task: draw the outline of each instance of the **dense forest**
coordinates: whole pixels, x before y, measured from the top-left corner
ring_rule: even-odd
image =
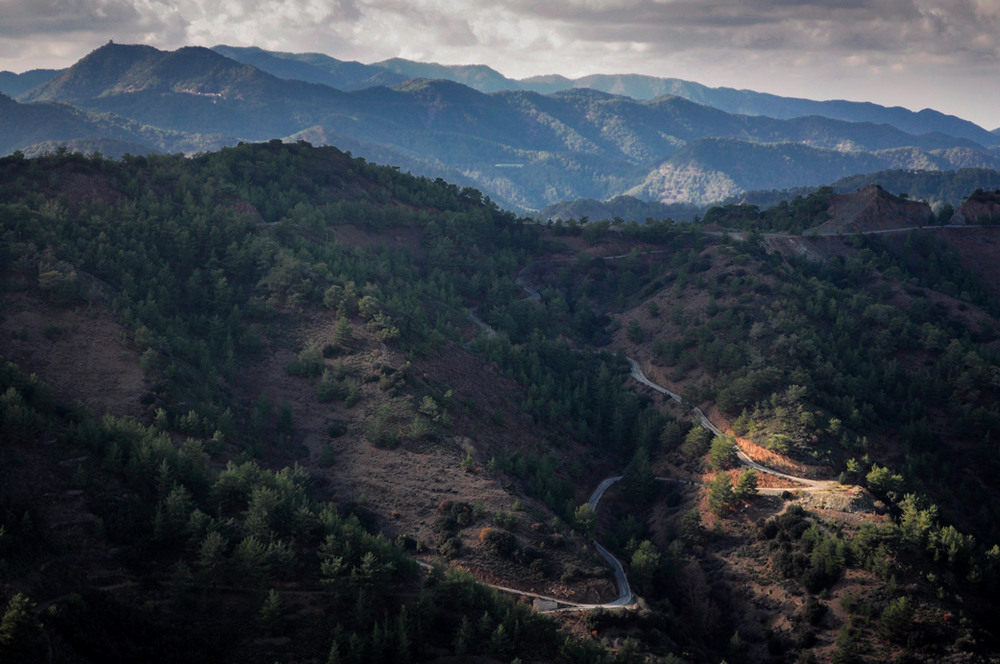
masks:
[[[477,191],[375,165],[335,149],[270,141],[205,154],[107,158],[62,151],[30,159],[18,154],[0,160],[0,432],[0,652],[11,661],[583,661],[940,661],[944,656],[986,661],[998,651],[994,597],[1000,583],[1000,488],[997,484],[999,294],[966,245],[934,228],[900,234],[808,238],[808,229],[827,220],[828,188],[762,210],[749,205],[713,208],[700,221],[741,235],[703,233],[701,222],[576,220],[543,223],[508,213]],[[43,362],[100,322],[117,332],[106,354],[141,377],[132,402],[105,409],[87,401],[87,381],[67,387],[73,354],[61,366]],[[591,546],[597,536],[624,562],[641,601],[633,609],[547,614],[481,583],[609,595],[610,574]],[[382,498],[349,489],[372,469],[347,462],[359,450],[385,458],[401,481],[434,457],[450,493]],[[838,510],[837,492],[811,493],[739,467],[736,444],[774,465],[835,484],[857,500]],[[727,433],[717,437],[629,377],[629,357]],[[597,513],[585,501],[598,480],[618,474],[623,481]],[[775,245],[775,232],[824,250],[825,260]],[[433,513],[411,518],[409,504],[434,501]]]

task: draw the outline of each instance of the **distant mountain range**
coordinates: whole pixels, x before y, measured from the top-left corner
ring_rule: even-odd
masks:
[[[0,71],[0,93],[10,97],[16,97],[46,82],[58,74],[60,70],[42,69],[35,69],[20,74],[16,74],[8,71]]]
[[[295,54],[222,46],[211,49],[190,46],[169,53],[151,47],[108,43],[65,70],[0,76],[0,89],[19,94],[17,100],[0,98],[0,151],[33,153],[53,145],[99,145],[111,155],[138,151],[197,152],[235,143],[276,138],[332,144],[374,161],[393,164],[416,173],[478,187],[504,206],[532,211],[560,201],[578,199],[605,200],[624,194],[648,201],[702,205],[747,191],[825,184],[850,175],[893,169],[952,170],[968,167],[1000,169],[1000,136],[954,116],[847,102],[816,102],[743,91],[709,88],[684,81],[635,76],[593,76],[576,80],[548,77],[514,81],[485,66],[448,66],[395,59],[369,65],[342,61],[320,54]]]
[[[397,58],[367,65],[355,62],[345,62],[320,54],[298,54],[271,52],[252,47],[215,46],[213,50],[240,62],[250,64],[276,76],[326,84],[342,90],[352,90],[375,85],[392,85],[411,78],[443,79],[461,83],[485,93],[520,90],[549,94],[576,88],[587,88],[641,100],[665,96],[677,96],[734,114],[757,115],[786,119],[815,115],[840,120],[892,125],[907,133],[919,134],[938,132],[988,145],[1000,143],[996,135],[969,121],[929,109],[915,112],[899,107],[889,108],[871,103],[839,100],[823,101],[785,97],[752,91],[729,88],[713,88],[677,78],[662,78],[632,74],[610,75],[598,74],[572,79],[557,75],[539,76],[519,80],[507,78],[492,68],[482,65],[444,65],[418,62]]]

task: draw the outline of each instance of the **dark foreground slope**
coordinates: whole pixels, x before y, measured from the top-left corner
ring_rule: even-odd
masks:
[[[746,217],[717,213],[745,242],[663,223],[538,226],[502,211],[475,190],[413,177],[328,149],[274,141],[197,156],[129,157],[121,162],[69,154],[0,160],[2,303],[0,310],[0,533],[0,591],[6,606],[0,641],[4,656],[57,661],[509,661],[763,661],[988,658],[996,654],[997,500],[992,443],[1000,431],[995,380],[998,307],[970,248],[953,240],[960,228],[894,235],[808,236],[830,207],[828,192]],[[559,613],[558,622],[471,581],[470,577],[579,604],[617,597],[603,560],[592,553],[593,535],[622,559],[641,602],[634,609]],[[627,356],[734,437],[714,440],[681,409],[629,377]],[[790,475],[835,480],[821,490],[735,468],[734,439],[747,454]],[[601,479],[624,474],[595,512],[584,502]],[[802,222],[805,237],[762,233]],[[892,197],[879,204],[889,216],[906,204]],[[473,323],[469,308],[496,333],[488,334]]]
[[[520,388],[470,356],[460,343],[473,327],[461,303],[506,297],[515,289],[488,292],[536,240],[510,216],[482,202],[480,193],[400,175],[328,149],[275,145],[249,146],[199,158],[153,157],[114,162],[72,155],[3,160],[3,283],[0,427],[0,580],[5,611],[0,647],[4,661],[132,661],[425,661],[462,655],[608,661],[613,657],[584,641],[566,640],[552,621],[494,593],[446,563],[428,573],[413,562],[440,555],[514,585],[548,586],[571,570],[577,592],[590,602],[614,593],[601,566],[580,555],[581,539],[562,524],[547,525],[554,514],[542,501],[522,495],[517,508],[505,475],[478,473],[501,444],[559,497],[558,509],[575,506],[575,490],[555,463],[539,468],[546,427],[526,427],[510,409]],[[559,545],[546,551],[537,548],[546,537]],[[495,535],[476,538],[489,524]]]

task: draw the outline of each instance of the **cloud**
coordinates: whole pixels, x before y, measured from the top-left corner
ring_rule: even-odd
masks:
[[[153,0],[5,0],[0,7],[0,37],[7,38],[18,37],[24,39],[43,37],[56,37],[70,34],[91,33],[108,35],[120,31],[131,36],[146,33],[169,34],[182,25],[172,3]]]
[[[35,66],[65,66],[110,39],[171,49],[186,45],[228,44],[297,52],[318,51],[334,57],[372,62],[395,56],[447,63],[484,63],[514,78],[553,72],[573,76],[595,73],[638,73],[686,78],[712,85],[796,89],[802,94],[847,94],[854,79],[857,89],[887,90],[889,82],[931,80],[948,88],[942,98],[977,97],[985,107],[984,90],[996,89],[1000,57],[1000,3],[995,0],[561,0],[553,3],[530,0],[0,0],[0,67],[20,71]]]
[[[996,3],[985,0],[951,0],[945,3],[922,0],[712,0],[577,0],[560,3],[530,3],[519,0],[506,0],[524,12],[560,28],[568,38],[598,45],[608,42],[632,41],[647,44],[652,53],[688,51],[731,53],[744,50],[777,52],[822,53],[837,56],[862,52],[894,54],[902,57],[929,51],[941,55],[955,55],[958,60],[973,53],[996,59],[1000,53],[996,36],[1000,33],[1000,9]]]
[[[570,60],[592,60],[630,43],[644,54],[666,56],[686,52],[732,54],[742,51],[832,54],[836,57],[866,53],[896,54],[900,58],[928,52],[947,59],[996,59],[1000,54],[1000,3],[990,0],[573,0],[541,3],[531,0],[6,0],[0,6],[0,39],[37,39],[92,35],[96,46],[108,38],[173,48],[187,43],[256,45],[287,50],[318,47],[332,54],[349,51],[385,54],[450,54],[462,49],[519,58],[523,49],[571,49]],[[548,54],[559,60],[560,53],[534,53],[534,60],[540,65]]]

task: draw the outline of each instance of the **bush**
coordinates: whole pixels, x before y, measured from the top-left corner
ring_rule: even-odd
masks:
[[[516,537],[508,531],[496,528],[484,528],[480,533],[479,538],[488,554],[493,557],[505,560],[511,560],[515,556],[519,549]]]
[[[752,468],[746,468],[740,475],[734,490],[734,498],[738,500],[744,500],[758,495],[758,483],[756,470]]]
[[[328,402],[337,399],[344,399],[347,395],[347,389],[346,385],[336,378],[329,369],[322,370],[322,377],[317,386],[317,397],[320,402]]]
[[[328,445],[323,445],[320,450],[317,462],[320,467],[325,468],[331,467],[336,462],[336,454],[332,446]]]
[[[301,377],[312,377],[317,376],[323,373],[324,365],[324,360],[322,352],[318,347],[309,347],[298,354],[286,367],[286,372],[290,375]]]
[[[457,537],[451,537],[444,540],[438,548],[438,553],[446,558],[454,558],[460,554],[462,547],[462,541]]]

